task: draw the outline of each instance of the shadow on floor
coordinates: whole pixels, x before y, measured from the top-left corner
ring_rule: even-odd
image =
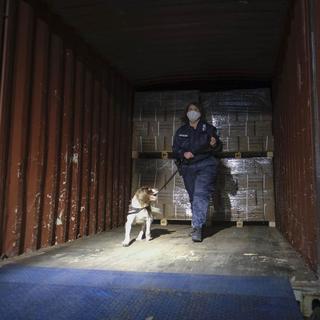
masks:
[[[223,224],[221,225],[210,227],[204,227],[203,230],[203,239],[212,237],[213,236],[223,230],[229,228],[233,226],[230,224]]]
[[[171,234],[177,232],[175,231],[171,231],[167,229],[154,228],[156,229],[152,229],[152,238],[154,239],[159,237],[163,235],[166,235]]]

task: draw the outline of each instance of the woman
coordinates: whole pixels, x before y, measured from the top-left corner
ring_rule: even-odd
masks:
[[[204,110],[198,103],[190,103],[186,108],[184,116],[185,125],[181,126],[177,131],[174,137],[173,148],[173,152],[174,156],[177,160],[179,171],[183,178],[186,189],[188,193],[192,212],[192,224],[193,230],[191,234],[193,242],[202,242],[202,228],[206,221],[207,214],[210,197],[213,194],[217,171],[218,161],[214,156],[214,152],[221,150],[222,145],[216,132],[216,128],[210,124],[206,122]]]

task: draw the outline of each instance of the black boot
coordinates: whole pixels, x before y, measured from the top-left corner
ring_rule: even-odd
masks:
[[[200,227],[196,228],[194,228],[194,232],[193,230],[191,237],[192,235],[192,241],[195,242],[202,242],[202,228]]]
[[[190,233],[189,231],[188,236],[192,237],[193,232],[194,234],[195,228],[191,228]]]

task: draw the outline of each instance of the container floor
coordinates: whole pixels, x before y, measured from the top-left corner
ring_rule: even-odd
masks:
[[[70,274],[77,272],[120,272],[127,274],[134,272],[161,274],[177,274],[197,276],[223,276],[227,283],[231,283],[228,277],[262,277],[287,279],[289,286],[294,287],[298,283],[305,283],[317,281],[314,273],[308,269],[299,255],[282,236],[277,229],[266,226],[246,226],[239,228],[232,226],[217,226],[207,229],[202,243],[193,243],[189,237],[190,225],[174,224],[169,223],[168,227],[153,223],[152,229],[153,241],[133,241],[129,247],[122,247],[122,242],[124,235],[123,227],[51,248],[43,249],[35,253],[26,254],[15,258],[8,259],[0,263],[0,275],[8,269],[13,270],[17,267],[28,268],[24,270],[50,268],[46,272],[62,269]],[[138,235],[140,227],[134,226],[132,232],[132,238]],[[156,287],[147,294],[151,294],[160,288]],[[51,276],[57,281],[59,274]],[[209,302],[212,297],[206,296]],[[16,277],[11,273],[12,280]],[[105,290],[113,290],[111,287]],[[126,292],[123,287],[124,291],[120,295]],[[237,301],[231,302],[237,304]]]
[[[300,256],[282,236],[277,229],[266,226],[246,226],[239,228],[232,226],[217,226],[207,229],[202,243],[193,243],[188,235],[190,231],[190,225],[177,224],[173,225],[169,223],[166,227],[156,224],[152,224],[152,231],[153,241],[134,241],[139,232],[140,227],[134,226],[131,234],[133,239],[129,247],[122,247],[122,242],[124,235],[124,228],[122,227],[51,248],[43,249],[31,254],[27,254],[0,262],[0,266],[12,262],[36,266],[130,271],[159,272],[168,272],[227,275],[270,276],[287,276],[291,282],[312,281],[316,279],[314,273],[310,271]]]

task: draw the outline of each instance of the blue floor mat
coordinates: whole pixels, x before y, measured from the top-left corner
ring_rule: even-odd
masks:
[[[290,285],[287,279],[278,277],[247,277],[162,273],[147,273],[112,271],[33,267],[18,265],[6,265],[0,269],[0,319],[49,320],[72,319],[118,319],[157,320],[174,319],[251,320],[291,320],[302,319]]]

